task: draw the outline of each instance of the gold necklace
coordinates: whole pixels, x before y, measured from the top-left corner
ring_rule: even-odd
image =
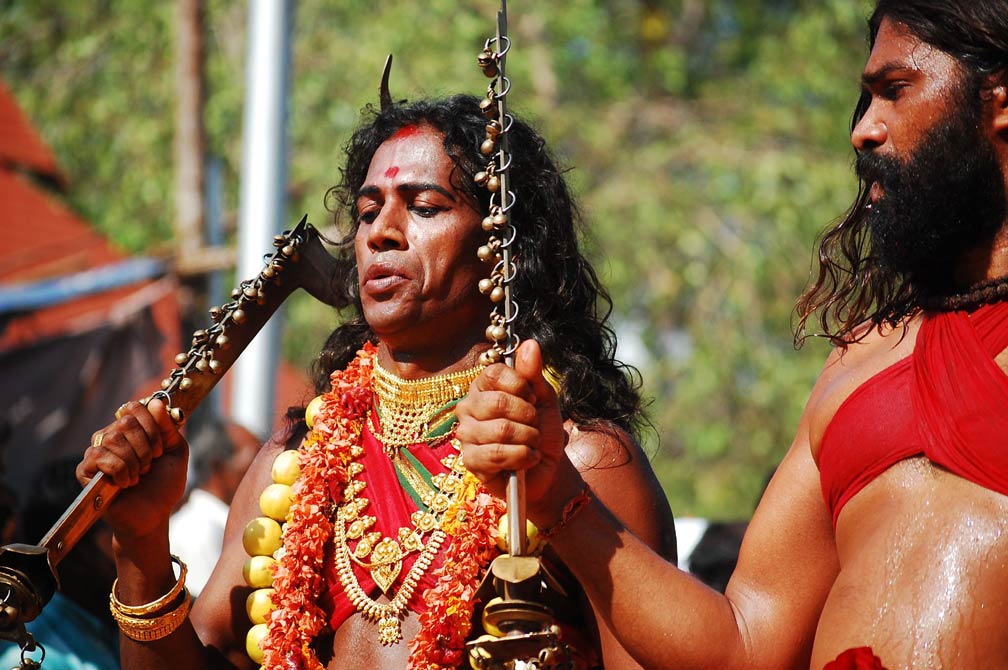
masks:
[[[376,398],[380,424],[380,436],[386,452],[391,458],[401,447],[429,441],[426,437],[431,428],[431,422],[448,404],[465,396],[471,383],[483,369],[481,365],[461,371],[418,380],[405,380],[384,369],[375,358],[372,375],[373,387]]]
[[[352,605],[368,619],[378,623],[379,642],[384,645],[397,644],[402,638],[400,621],[423,575],[431,565],[447,535],[440,527],[444,514],[465,489],[461,484],[466,471],[459,455],[454,452],[440,461],[449,469],[447,473],[435,475],[431,480],[438,491],[428,488],[422,495],[422,501],[428,511],[418,510],[411,515],[412,528],[403,527],[398,530],[398,539],[382,537],[380,532],[369,530],[377,522],[373,516],[361,516],[371,502],[361,495],[367,484],[358,477],[364,472],[364,465],[354,460],[347,469],[352,478],[346,485],[343,504],[338,507],[336,521],[334,525],[337,574]],[[400,587],[388,603],[379,603],[367,595],[354,574],[352,565],[356,564],[369,571],[378,588],[388,596],[391,588],[401,572],[403,560],[415,551],[419,554]],[[357,540],[357,546],[351,550],[347,540]],[[451,444],[458,451],[460,444],[452,437]],[[423,536],[431,533],[425,544]]]

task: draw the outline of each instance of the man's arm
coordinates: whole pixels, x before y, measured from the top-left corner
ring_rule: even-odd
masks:
[[[614,427],[603,426],[595,429],[569,429],[570,438],[565,450],[568,459],[576,466],[585,482],[589,484],[595,496],[637,537],[664,559],[676,561],[674,520],[665,496],[644,453],[628,434]],[[592,606],[592,615],[597,622],[604,666],[610,670],[629,670],[641,667],[622,646],[609,627],[602,613]]]
[[[154,399],[147,408],[133,401],[120,410],[120,419],[100,431],[103,440],[88,449],[78,469],[78,478],[85,484],[99,471],[105,472],[123,489],[104,517],[113,530],[117,576],[116,595],[124,604],[135,605],[150,602],[169,592],[176,581],[170,558],[168,519],[182,492],[186,476],[187,446],[159,400]],[[242,566],[246,559],[241,536],[246,522],[259,514],[258,496],[270,480],[271,461],[283,448],[283,437],[279,435],[262,448],[244,477],[232,503],[225,534],[223,555],[187,619],[171,634],[159,640],[141,643],[122,635],[120,649],[122,667],[147,670],[185,668],[256,667],[244,651],[245,634],[251,624],[245,615],[245,599],[250,590],[243,581]]]
[[[733,577],[724,596],[664,560],[624,526],[597,498],[573,517],[551,543],[579,580],[596,608],[626,648],[646,667],[776,668],[807,667],[811,646],[822,605],[838,571],[831,522],[819,491],[818,472],[808,447],[808,416],[803,416],[795,441],[768,488],[750,524]],[[536,343],[524,343],[513,371],[497,365],[483,373],[459,408],[460,426],[457,434],[464,447],[466,465],[494,490],[502,488],[502,472],[525,468],[530,516],[541,527],[557,522],[563,505],[579,493],[584,481],[564,455],[556,427],[558,420],[555,397],[541,378],[541,361]]]

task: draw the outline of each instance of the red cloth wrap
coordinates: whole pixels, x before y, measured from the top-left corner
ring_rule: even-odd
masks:
[[[367,420],[360,441],[365,453],[357,459],[366,469],[356,478],[366,482],[366,488],[358,495],[371,501],[360,515],[376,517],[376,522],[368,532],[378,531],[385,537],[397,539],[399,527],[413,527],[411,516],[418,508],[407,492],[401,488],[393,463],[386,454],[380,441],[370,430]],[[329,615],[330,629],[335,630],[357,610],[347,597],[337,574],[331,542],[326,551],[323,576],[327,590],[320,595],[319,604]],[[431,446],[423,442],[406,448],[433,475],[447,472],[447,468],[440,462],[442,458],[456,452],[447,436]],[[433,576],[443,563],[444,553],[450,543],[450,538],[443,543],[435,560],[422,576],[409,602],[409,609],[418,613],[426,610],[422,597],[424,592],[435,584]],[[354,574],[363,591],[374,599],[380,592],[369,571],[353,563]],[[402,568],[390,591],[390,598],[398,589],[420,553],[414,552],[403,560]]]
[[[970,315],[962,311],[925,316],[917,336],[913,353],[883,370],[855,389],[839,407],[823,435],[819,458],[820,476],[824,497],[832,512],[834,526],[846,502],[896,462],[919,455],[957,475],[993,491],[1008,495],[1008,450],[1002,449],[1008,430],[1008,378],[993,358],[1008,346],[1008,302],[982,307]]]

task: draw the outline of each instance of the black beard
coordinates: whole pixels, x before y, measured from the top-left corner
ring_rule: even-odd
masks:
[[[867,185],[877,181],[884,192],[867,213],[873,250],[883,268],[906,277],[915,285],[925,290],[940,291],[954,287],[952,276],[955,264],[966,251],[992,239],[1005,220],[1006,200],[1003,172],[992,145],[978,130],[979,110],[964,109],[952,113],[929,132],[906,162],[868,152],[859,154],[856,165],[857,174]]]

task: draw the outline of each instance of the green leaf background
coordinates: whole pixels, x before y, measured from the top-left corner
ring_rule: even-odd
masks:
[[[863,0],[572,0],[559,2],[510,1],[512,105],[542,130],[563,162],[590,226],[584,241],[613,295],[621,352],[643,373],[652,424],[645,444],[676,513],[725,519],[748,517],[770,472],[791,443],[799,414],[828,349],[815,340],[796,352],[792,342],[793,302],[808,281],[816,234],[843,214],[855,195],[847,123],[858,93],[858,76],[866,54],[865,21],[871,4]],[[172,248],[175,3],[116,1],[2,0],[0,4],[0,73],[59,160],[69,179],[68,204],[126,251],[159,254]],[[323,194],[338,177],[342,148],[364,105],[376,100],[381,67],[388,52],[395,55],[391,90],[396,98],[484,91],[486,84],[474,61],[492,27],[496,3],[488,1],[300,0],[296,9],[289,100],[289,221],[306,212],[317,225],[331,222]],[[208,0],[206,8],[207,147],[224,165],[226,219],[233,229],[238,203],[247,4],[231,0]],[[337,317],[305,298],[287,309],[285,356],[306,367]]]

